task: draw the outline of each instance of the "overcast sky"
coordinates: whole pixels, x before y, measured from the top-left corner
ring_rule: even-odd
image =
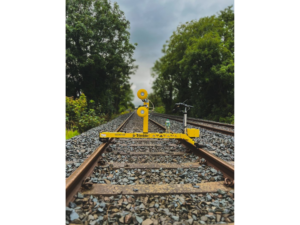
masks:
[[[137,98],[136,94],[139,89],[144,88],[150,93],[153,92],[151,88],[153,80],[151,76],[151,69],[153,66],[155,61],[162,56],[161,50],[163,45],[169,38],[178,25],[193,20],[197,20],[203,17],[213,15],[230,5],[234,4],[234,0],[112,0],[112,2],[117,2],[127,18],[130,22],[131,43],[138,43],[134,55],[134,59],[136,59],[136,63],[139,67],[135,74],[131,76],[132,89],[135,95],[134,104],[137,106],[142,104],[141,100]]]

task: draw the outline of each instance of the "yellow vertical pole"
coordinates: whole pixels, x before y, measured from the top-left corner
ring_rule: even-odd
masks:
[[[149,102],[144,102],[144,106],[146,107],[146,115],[147,116],[143,117],[143,133],[148,133],[148,117],[149,113],[148,115],[149,111]]]

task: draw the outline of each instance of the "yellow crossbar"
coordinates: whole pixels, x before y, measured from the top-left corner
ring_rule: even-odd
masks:
[[[185,134],[177,133],[134,133],[116,132],[104,132],[100,133],[100,138],[150,138],[155,139],[153,138],[158,138],[163,139],[161,138],[168,139],[183,139],[194,145],[194,141],[189,137]]]

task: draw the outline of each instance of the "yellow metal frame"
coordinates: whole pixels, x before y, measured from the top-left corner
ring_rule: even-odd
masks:
[[[142,99],[140,100],[145,100],[147,98],[148,94],[146,90],[144,89],[140,89],[137,93],[138,98]]]
[[[133,133],[115,132],[104,132],[100,133],[100,138],[142,138],[147,138],[152,139],[156,138],[165,139],[183,139],[194,145],[195,142],[189,137],[185,134],[175,133]]]
[[[113,132],[103,132],[99,134],[100,138],[150,138],[175,139],[183,139],[190,143],[194,145],[195,142],[189,137],[198,137],[200,136],[200,132],[198,129],[190,128],[187,129],[187,134],[175,133],[148,133],[149,102],[146,99],[147,95],[147,91],[143,89],[140,89],[137,94],[140,99],[144,101],[144,105],[137,110],[138,117],[139,116],[143,118],[143,133],[135,133]],[[141,95],[141,92],[143,92],[143,95]],[[141,112],[143,109],[144,113]]]
[[[148,124],[149,118],[148,120],[149,115],[148,117],[149,113],[149,102],[144,102],[144,105],[146,109],[146,116],[143,117],[143,133],[148,133]]]
[[[191,128],[187,128],[187,135],[190,137],[199,137],[200,135],[200,130],[199,129]]]

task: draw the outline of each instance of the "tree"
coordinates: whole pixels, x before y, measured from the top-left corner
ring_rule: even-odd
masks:
[[[190,113],[191,116],[200,117],[211,119],[218,120],[234,113],[234,15],[231,5],[215,16],[206,17],[180,25],[163,47],[162,51],[164,54],[160,59],[156,61],[152,69],[152,76],[155,77],[152,88],[158,93],[162,94],[167,91],[168,94],[163,95],[162,100],[166,106],[166,112],[170,113],[175,102],[181,102],[188,99],[188,104],[194,105]]]
[[[98,104],[102,105],[102,111],[111,113],[119,111],[119,103],[122,98],[122,88],[129,85],[129,79],[137,67],[134,64],[133,53],[136,47],[129,42],[130,36],[129,30],[130,23],[126,19],[123,12],[119,8],[117,3],[112,4],[105,0],[66,0],[66,92],[67,96],[79,97],[81,92],[85,93],[87,99],[92,99]]]
[[[133,109],[134,107],[133,103],[132,102],[134,99],[134,95],[132,89],[129,87],[132,85],[125,85],[121,86],[121,95],[122,97],[120,101],[119,102],[119,112],[122,112],[129,108]]]
[[[160,96],[160,95],[154,92],[147,95],[149,96],[147,98],[153,103],[154,107],[164,106],[164,105]],[[151,103],[150,106],[152,106]]]

